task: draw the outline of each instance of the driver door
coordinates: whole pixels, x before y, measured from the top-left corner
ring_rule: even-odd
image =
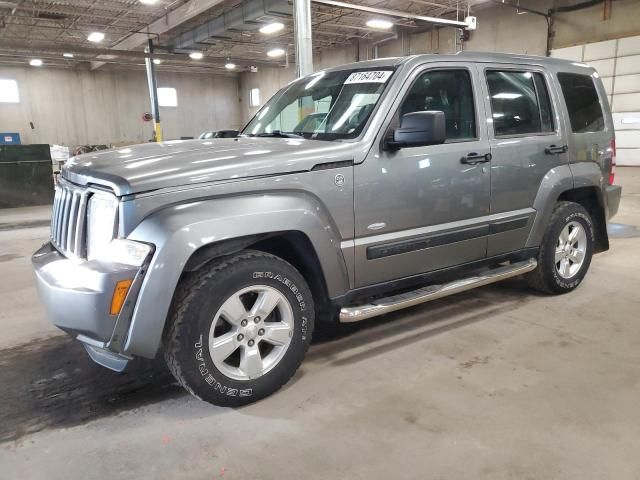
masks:
[[[484,105],[480,98],[477,73],[473,65],[461,63],[430,64],[413,72],[396,101],[365,161],[354,168],[355,188],[354,198],[355,218],[355,277],[356,288],[389,281],[485,258],[489,227],[486,218],[490,211],[490,149],[486,128]],[[399,127],[402,114],[424,110],[444,111],[447,139],[444,144],[388,150],[384,148],[384,138],[394,128]]]

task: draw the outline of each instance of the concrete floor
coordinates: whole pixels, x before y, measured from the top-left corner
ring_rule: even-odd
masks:
[[[41,479],[101,478],[262,479],[393,478],[414,479],[640,479],[640,294],[640,169],[618,168],[617,183],[624,185],[622,207],[611,229],[611,250],[596,257],[584,284],[572,294],[556,297],[536,295],[517,279],[421,306],[344,331],[337,339],[315,343],[297,375],[281,392],[259,403],[239,409],[218,408],[188,397],[154,362],[140,362],[132,373],[119,376],[93,365],[78,346],[49,326],[35,297],[28,256],[47,236],[47,227],[40,226],[47,209],[35,209],[18,218],[14,212],[0,212],[0,319],[0,478]]]

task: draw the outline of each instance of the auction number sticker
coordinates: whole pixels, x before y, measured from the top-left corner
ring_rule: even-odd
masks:
[[[385,83],[389,78],[393,72],[389,70],[383,71],[369,71],[355,72],[351,73],[345,82],[345,84],[372,83]]]

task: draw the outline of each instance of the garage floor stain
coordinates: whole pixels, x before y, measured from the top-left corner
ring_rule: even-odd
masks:
[[[106,415],[110,415],[185,394],[160,360],[154,361],[137,360],[126,373],[119,374],[94,364],[88,357],[82,345],[70,337],[60,336],[26,344],[0,351],[0,385],[4,386],[0,391],[0,443],[15,440],[24,435],[52,427],[69,427],[84,423]]]

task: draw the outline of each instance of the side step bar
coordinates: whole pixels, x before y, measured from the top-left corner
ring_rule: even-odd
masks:
[[[408,292],[376,300],[369,304],[351,307],[346,307],[341,309],[339,318],[341,323],[351,323],[360,321],[413,306],[430,301],[513,277],[532,271],[537,267],[537,262],[534,258],[527,260],[491,269],[478,275],[440,285],[432,285]]]

